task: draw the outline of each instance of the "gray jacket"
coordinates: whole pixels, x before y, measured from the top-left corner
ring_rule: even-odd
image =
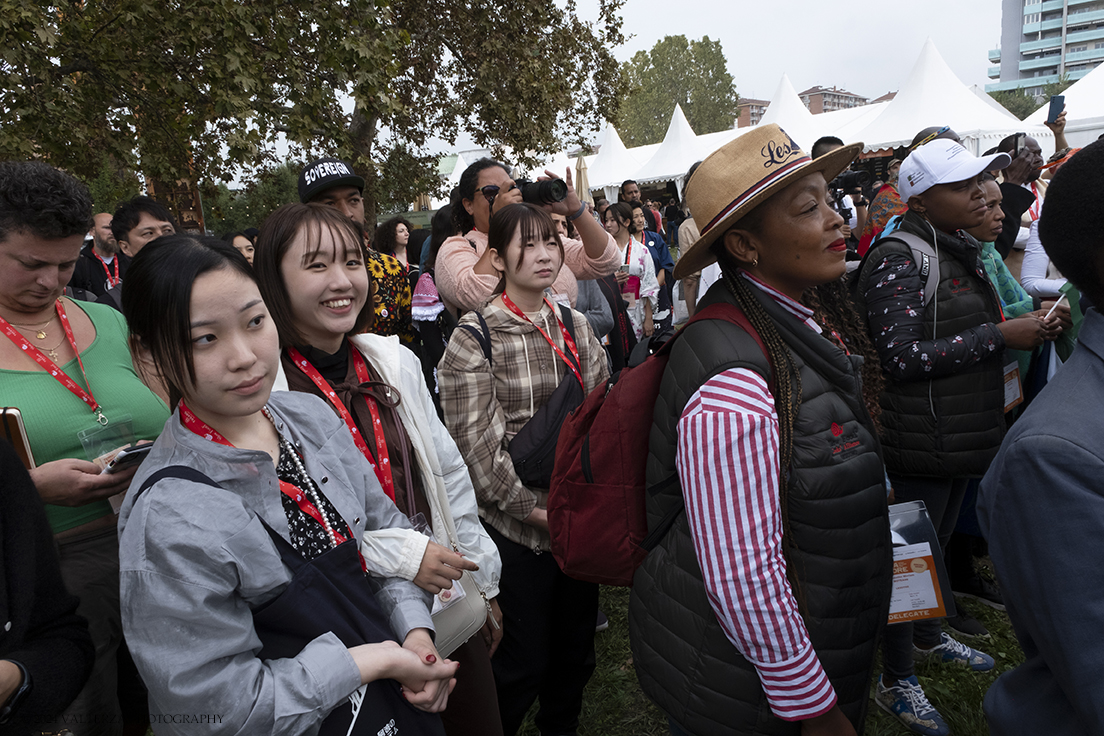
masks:
[[[150,712],[155,716],[181,714],[218,715],[202,725],[204,734],[316,734],[322,720],[360,685],[359,672],[346,648],[332,632],[312,640],[295,658],[262,661],[256,657],[262,645],[253,628],[251,609],[276,597],[291,580],[258,516],[286,539],[290,538],[273,462],[267,454],[215,444],[184,428],[175,412],[132,482],[132,490],[161,467],[180,464],[200,470],[221,485],[221,489],[181,480],[162,480],[137,500],[129,493],[120,513],[121,618],[130,650],[149,691]],[[306,469],[362,542],[365,530],[410,524],[387,497],[342,421],[319,398],[307,394],[274,392],[268,404],[281,433],[303,451]],[[428,593],[400,578],[369,578],[399,642],[414,628],[432,628]],[[153,723],[156,734],[182,734],[196,731],[179,717]]]
[[[1104,536],[1104,450],[1099,439],[1104,435],[1104,417],[1099,409],[1104,398],[1104,316],[1094,308],[1085,314],[1075,351],[1011,428],[981,484],[977,504],[980,526],[988,542],[1009,615],[1024,654],[1024,663],[1000,676],[985,693],[984,708],[991,735],[1034,734],[1053,736],[1104,736],[1104,677],[1100,671],[1104,656],[1104,569],[1101,565],[1100,539]]]

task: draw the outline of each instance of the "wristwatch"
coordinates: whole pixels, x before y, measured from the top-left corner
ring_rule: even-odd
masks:
[[[30,675],[22,664],[13,660],[8,660],[17,666],[20,670],[22,674],[22,684],[17,690],[0,709],[0,724],[6,724],[14,716],[18,709],[29,696],[32,689],[32,684]]]

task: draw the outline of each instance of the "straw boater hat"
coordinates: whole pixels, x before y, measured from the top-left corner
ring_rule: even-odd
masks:
[[[812,173],[822,172],[826,180],[832,180],[851,163],[862,149],[862,143],[849,145],[813,160],[776,124],[758,126],[714,152],[700,164],[688,183],[686,190],[686,200],[700,232],[700,238],[678,259],[673,276],[678,279],[700,270],[718,260],[709,247],[734,224],[764,201],[798,179]]]

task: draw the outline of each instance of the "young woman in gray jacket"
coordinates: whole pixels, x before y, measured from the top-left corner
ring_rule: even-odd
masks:
[[[156,734],[204,733],[328,734],[365,733],[443,734],[436,712],[445,708],[457,666],[435,652],[427,594],[406,580],[370,576],[357,550],[367,530],[410,525],[387,497],[341,421],[315,396],[270,392],[279,364],[278,335],[244,256],[220,241],[181,235],[150,244],[134,261],[123,305],[139,362],[165,379],[175,411],[134,480],[120,514],[120,556],[123,627],[134,658],[149,691],[151,716]]]

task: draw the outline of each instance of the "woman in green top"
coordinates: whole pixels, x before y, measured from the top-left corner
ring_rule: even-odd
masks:
[[[117,694],[115,658],[121,639],[118,582],[117,518],[106,498],[126,490],[134,470],[102,476],[99,467],[89,460],[78,432],[100,429],[104,433],[124,425],[128,415],[134,440],[156,439],[169,414],[167,407],[136,375],[128,348],[125,321],[111,308],[61,297],[91,222],[91,201],[85,187],[71,177],[44,164],[3,162],[0,171],[0,405],[19,408],[37,466],[31,472],[58,543],[63,578],[69,591],[82,599],[77,612],[88,619],[98,655],[91,679],[65,715],[93,714],[95,725],[77,725],[72,718],[64,722],[77,735],[119,732],[122,720]]]

